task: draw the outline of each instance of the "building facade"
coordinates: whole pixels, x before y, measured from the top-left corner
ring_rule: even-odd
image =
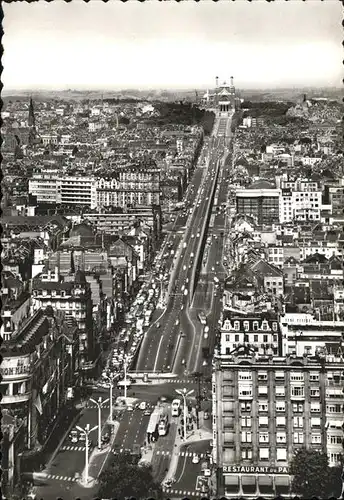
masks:
[[[262,225],[267,225],[279,222],[280,191],[280,189],[236,189],[236,214],[247,215],[253,217],[257,224]]]
[[[257,355],[255,349],[247,343],[243,343],[228,354],[215,353],[213,367],[213,461],[217,470],[217,493],[226,497],[245,496],[257,496],[272,497],[291,494],[291,478],[289,474],[289,465],[295,451],[302,447],[328,452],[330,466],[338,465],[342,450],[343,428],[343,405],[344,359],[342,354],[332,357],[326,354],[319,356],[292,356],[282,357],[270,355]]]

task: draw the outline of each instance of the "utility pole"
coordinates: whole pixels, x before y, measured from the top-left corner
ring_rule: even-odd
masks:
[[[188,392],[186,388],[184,388],[181,390],[175,389],[175,392],[183,397],[184,409],[183,422],[184,420],[184,441],[186,441],[186,432],[187,412],[187,405],[186,398],[191,395],[194,391],[193,389],[189,391]]]
[[[98,448],[100,451],[101,447],[101,407],[109,401],[109,398],[103,401],[102,402],[102,397],[99,397],[98,401],[93,400],[95,399],[90,398],[90,401],[94,403],[98,408]]]

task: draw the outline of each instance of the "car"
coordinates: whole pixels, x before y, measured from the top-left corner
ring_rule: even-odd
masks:
[[[187,266],[185,264],[183,267],[184,272],[187,268]]]
[[[147,408],[144,412],[143,414],[144,416],[148,416],[151,415],[152,412],[151,409]]]
[[[213,265],[211,269],[213,271],[215,271],[215,269]]]
[[[181,310],[185,309],[184,308],[184,304],[181,305]]]
[[[192,233],[191,238],[194,238],[196,236],[193,234]]]
[[[200,462],[200,458],[199,457],[195,452],[192,457],[192,462],[193,464],[197,464]]]
[[[161,325],[159,321],[156,326],[158,328],[160,328]]]
[[[216,265],[219,265],[219,261],[216,261]]]
[[[146,401],[142,401],[141,404],[140,402],[138,408],[141,410],[146,410],[147,406],[147,405]]]
[[[191,251],[190,257],[193,258],[194,257],[194,253],[192,252]]]
[[[203,417],[204,420],[208,420],[209,418],[209,412],[207,411],[205,411]]]
[[[176,326],[180,325],[179,324],[179,319],[177,319],[175,323]]]
[[[200,237],[200,233],[198,231],[197,236],[198,239]]]

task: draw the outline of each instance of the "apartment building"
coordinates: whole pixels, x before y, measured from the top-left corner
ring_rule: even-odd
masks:
[[[328,452],[330,466],[337,465],[342,447],[344,359],[339,351],[335,357],[324,354],[320,356],[288,356],[259,355],[253,346],[247,342],[243,342],[230,352],[216,351],[213,363],[213,461],[217,470],[217,494],[229,497],[244,496],[256,497],[260,495],[272,497],[291,494],[291,478],[289,474],[289,465],[295,451],[301,447]],[[222,339],[227,334],[223,332]]]
[[[2,446],[2,466],[3,480],[6,487],[5,493],[8,498],[13,498],[13,489],[20,480],[20,473],[29,470],[38,469],[44,458],[40,451],[52,431],[56,417],[68,400],[72,399],[76,378],[75,374],[78,369],[76,349],[77,324],[67,321],[63,313],[40,309],[29,317],[25,318],[17,328],[7,335],[2,345],[1,383],[0,388],[2,396],[1,403],[3,439]]]
[[[79,364],[87,367],[89,362],[93,361],[95,354],[95,341],[93,333],[92,307],[91,290],[90,285],[86,280],[85,273],[79,270],[73,275],[63,277],[59,275],[57,268],[53,271],[50,270],[35,277],[32,283],[32,310],[34,311],[51,306],[58,311],[64,311],[66,318],[75,318],[79,331],[78,347],[79,357]]]
[[[266,224],[266,225],[275,223],[279,221],[280,203],[280,189],[266,188],[268,189],[237,189],[235,194],[236,198],[236,213],[242,215],[248,215],[254,218],[257,224]]]
[[[55,173],[34,173],[29,182],[29,193],[37,197],[38,203],[62,204],[88,206],[92,209],[99,207],[116,206],[124,207],[128,205],[160,205],[160,171],[156,168],[147,168],[143,169],[127,167],[126,169],[118,169],[113,176],[97,178],[93,176],[75,176],[59,175]]]

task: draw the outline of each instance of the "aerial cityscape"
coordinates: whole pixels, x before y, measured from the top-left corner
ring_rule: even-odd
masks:
[[[13,500],[85,500],[121,498],[153,499],[282,498],[343,498],[344,490],[344,162],[341,58],[335,64],[333,28],[340,10],[334,5],[283,4],[237,5],[135,4],[57,3],[5,4],[2,130],[2,287],[1,330],[2,498]],[[279,44],[290,58],[290,64],[253,62],[271,57]],[[150,54],[167,54],[160,60],[142,58],[155,39],[162,41]],[[204,50],[200,59],[189,60],[198,36]],[[93,71],[87,63],[93,54],[86,49],[91,41],[96,45]],[[244,37],[251,42],[252,59],[247,59]],[[115,34],[111,28],[118,16],[122,19]],[[254,22],[260,19],[267,23],[265,32]],[[252,29],[259,36],[255,52]],[[225,60],[232,45],[238,52]],[[317,51],[310,46],[317,36]]]

